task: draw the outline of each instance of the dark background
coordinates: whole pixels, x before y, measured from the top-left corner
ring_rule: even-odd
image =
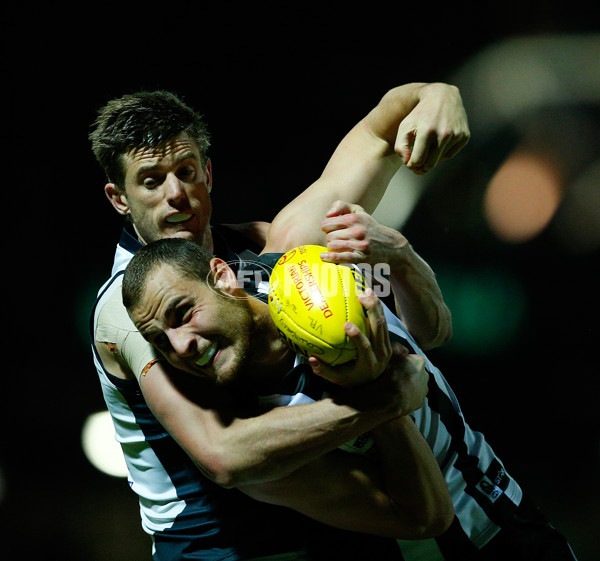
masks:
[[[536,147],[562,163],[563,201],[568,201],[582,172],[599,160],[600,128],[598,95],[576,105],[560,103],[521,116],[490,129],[481,126],[481,102],[462,73],[480,54],[516,40],[567,36],[577,39],[599,31],[591,17],[578,8],[531,3],[526,6],[446,9],[443,14],[429,6],[334,8],[286,8],[287,12],[232,8],[227,18],[200,7],[175,6],[125,17],[121,9],[107,16],[104,8],[75,14],[53,8],[5,7],[4,59],[5,133],[4,215],[8,218],[4,246],[7,253],[6,358],[0,457],[0,548],[18,547],[19,559],[149,560],[150,540],[141,532],[137,502],[125,480],[104,475],[91,466],[81,450],[81,427],[89,414],[105,408],[87,342],[87,316],[96,291],[108,276],[121,222],[101,192],[105,180],[91,153],[87,137],[96,110],[110,98],[133,90],[161,88],[173,90],[205,115],[213,136],[214,221],[270,220],[281,207],[317,177],[341,137],[393,86],[414,81],[446,81],[460,85],[474,135],[469,145],[452,163],[424,182],[424,192],[401,230],[436,271],[455,318],[455,341],[430,355],[451,383],[473,428],[484,431],[510,471],[572,542],[581,561],[592,561],[598,554],[600,444],[597,399],[598,244],[568,245],[573,237],[560,220],[562,204],[551,222],[537,235],[518,244],[499,241],[486,222],[481,206],[487,183],[514,149],[533,136]],[[570,87],[568,78],[557,74],[557,87]],[[597,188],[587,208],[598,209]],[[481,329],[469,327],[469,316],[480,322]],[[598,64],[580,70],[600,74]]]

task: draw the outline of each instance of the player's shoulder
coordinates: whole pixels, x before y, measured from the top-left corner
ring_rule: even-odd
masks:
[[[234,250],[238,251],[241,249],[249,249],[259,254],[265,245],[270,224],[265,221],[252,221],[248,222],[235,224],[221,224],[216,226],[220,232],[227,240]]]
[[[114,282],[111,286],[99,299],[97,306],[97,325],[111,325],[127,331],[135,331],[136,329],[127,312],[122,300],[122,282]],[[122,274],[119,279],[122,280]]]
[[[92,337],[95,344],[102,343],[108,343],[115,346],[130,334],[138,331],[129,316],[122,300],[122,275],[118,275],[113,280],[100,295],[96,303],[93,316]]]

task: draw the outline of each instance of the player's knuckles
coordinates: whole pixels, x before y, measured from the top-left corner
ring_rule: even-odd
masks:
[[[402,146],[408,146],[411,142],[412,138],[416,135],[417,128],[413,119],[409,115],[400,123],[396,136],[395,146],[399,147]]]
[[[352,250],[354,254],[354,256],[362,260],[368,257],[371,252],[371,243],[367,240],[360,240],[354,239],[348,242],[348,248]]]
[[[369,312],[369,317],[374,320],[379,317],[380,319],[385,317],[384,316],[383,308],[380,301],[375,294],[371,291],[372,292],[365,292],[361,294],[360,298],[361,303],[365,309]]]
[[[348,203],[348,207],[349,207],[352,213],[357,214],[361,214],[365,212],[364,208],[361,206],[357,204],[352,203]]]
[[[422,372],[426,373],[425,366],[425,360],[423,356],[413,354],[406,355],[406,359],[412,366],[417,372]]]
[[[361,223],[362,217],[362,213],[350,213],[337,217],[340,224],[347,228],[351,228],[356,225]]]
[[[350,215],[339,215],[324,219],[321,224],[323,230],[327,232],[334,232],[338,230],[342,230],[348,227],[348,221],[346,217]]]
[[[362,223],[360,217],[358,220],[354,220],[352,225],[348,229],[349,234],[356,240],[362,240],[366,237],[367,231],[367,227]]]
[[[422,393],[423,398],[427,395],[428,391],[429,374],[425,368],[419,365],[415,367],[413,362],[410,369],[411,384],[415,387],[415,391]]]
[[[407,355],[408,355],[409,351],[405,346],[395,341],[391,342],[392,356],[393,360],[398,360]]]
[[[457,134],[454,130],[448,127],[440,127],[437,131],[437,143],[440,145],[449,140]]]
[[[343,214],[352,212],[352,205],[344,200],[338,199],[332,205],[328,213],[338,213]]]
[[[425,363],[418,355],[411,354],[407,354],[396,358],[391,362],[396,368],[398,374],[408,380],[410,380],[418,385],[419,383],[427,380],[428,374],[424,367]]]
[[[424,161],[425,155],[423,154],[416,154],[414,152],[411,158],[407,164],[407,167],[412,170],[415,171],[419,170],[422,166]]]

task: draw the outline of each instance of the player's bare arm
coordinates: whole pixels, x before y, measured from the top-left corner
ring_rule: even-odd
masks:
[[[458,90],[445,84],[409,84],[389,90],[375,108],[350,131],[339,144],[320,177],[276,216],[269,231],[266,251],[285,251],[297,245],[310,243],[324,245],[326,237],[320,228],[321,219],[336,200],[341,199],[361,205],[368,212],[372,212],[380,201],[391,179],[404,161],[415,172],[423,173],[431,169],[441,160],[455,155],[467,142],[470,136],[467,119]]]
[[[421,348],[426,350],[442,345],[452,337],[452,320],[450,311],[445,302],[433,270],[415,251],[406,238],[398,231],[379,223],[360,206],[337,200],[328,211],[321,225],[326,235],[328,252],[321,257],[326,261],[336,263],[359,263],[372,265],[383,264],[389,265],[391,290],[396,301],[396,310],[397,314],[413,335]]]
[[[188,454],[205,475],[222,486],[229,487],[260,483],[284,477],[309,462],[401,413],[403,404],[389,392],[391,380],[379,380],[370,387],[346,392],[344,401],[328,399],[309,404],[274,409],[257,417],[245,418],[240,416],[226,394],[194,377],[170,368],[160,363],[155,363],[141,379],[140,386],[146,401],[155,416]]]
[[[258,500],[292,508],[312,518],[338,528],[400,539],[424,539],[437,536],[447,528],[452,519],[452,506],[443,477],[439,476],[434,492],[426,492],[418,485],[413,486],[414,493],[399,492],[387,486],[385,473],[369,458],[340,451],[334,451],[297,470],[285,478],[260,485],[240,487],[241,491]],[[404,446],[400,441],[400,430],[395,427],[394,446],[399,454],[415,454],[415,450],[426,452],[427,443],[423,441],[422,436],[408,417],[403,417],[396,423],[404,429]],[[406,467],[406,481],[415,481],[408,473],[410,468]],[[421,495],[425,500],[413,500],[416,494]],[[435,470],[437,466],[428,465],[428,469]],[[411,463],[403,457],[401,463]]]
[[[344,372],[340,381],[352,386],[359,382],[361,376],[366,379],[381,374],[384,380],[401,379],[405,413],[371,430],[375,445],[367,458],[336,451],[314,461],[282,479],[258,485],[242,486],[241,490],[256,499],[288,507],[328,524],[346,529],[405,539],[422,539],[436,536],[447,529],[453,517],[453,506],[444,478],[431,450],[407,413],[421,406],[427,391],[427,375],[422,357],[408,354],[403,348],[392,351],[380,302],[371,292],[363,299],[368,310],[372,336],[369,340],[359,332],[352,335],[359,349],[359,358],[350,364],[330,368],[322,364],[319,374],[326,374],[330,380],[336,371]]]

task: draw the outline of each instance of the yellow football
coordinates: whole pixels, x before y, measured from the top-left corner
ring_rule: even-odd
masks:
[[[320,254],[328,249],[315,245],[304,245],[290,250],[279,259],[270,276],[269,305],[270,315],[282,337],[293,351],[306,357],[315,356],[327,364],[338,365],[356,358],[356,348],[344,331],[345,322],[352,322],[368,337],[369,330],[366,314],[356,295],[365,289],[364,277],[354,268],[321,261]]]

